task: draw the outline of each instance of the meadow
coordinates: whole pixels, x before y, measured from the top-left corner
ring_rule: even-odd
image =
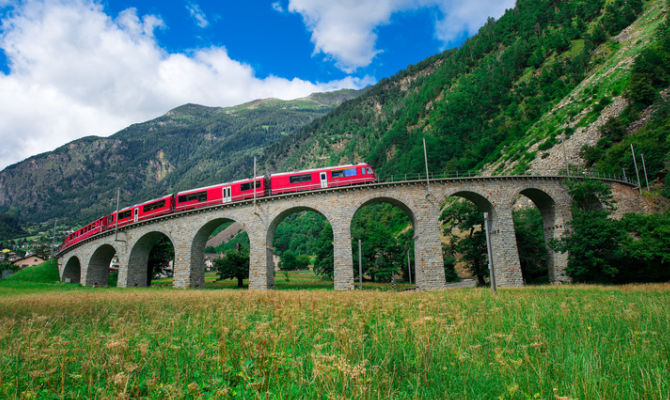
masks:
[[[368,290],[343,293],[320,289],[259,292],[230,289],[178,290],[164,286],[141,289],[87,288],[51,281],[52,277],[36,273],[0,282],[0,398],[12,399],[141,398],[159,399],[274,398],[328,399],[335,398],[392,399],[428,398],[489,399],[667,399],[670,395],[670,311],[670,284],[611,286],[541,286],[499,290],[495,297],[488,289],[476,288],[428,292]]]

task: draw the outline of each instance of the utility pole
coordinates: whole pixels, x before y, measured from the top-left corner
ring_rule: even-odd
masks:
[[[57,217],[54,221],[54,224],[52,238],[52,247],[51,245],[52,250],[51,252],[53,257],[55,256],[56,248],[56,227]]]
[[[631,149],[634,165],[637,178],[637,181],[640,194],[642,194],[642,191],[640,179],[639,172],[635,155],[633,145],[631,142]]]
[[[118,241],[118,228],[119,212],[120,192],[120,188],[117,188],[116,210],[115,215],[115,237],[114,242]]]
[[[425,137],[423,138],[424,158],[425,162],[426,176],[427,190],[429,190],[429,171],[427,157],[426,145],[425,141]]]
[[[491,288],[494,295],[497,291],[496,285],[495,272],[493,260],[489,228],[489,223],[488,212],[484,212],[485,232],[486,240],[487,244],[488,260],[488,264],[490,272],[490,276]]]
[[[253,202],[254,210],[256,207],[256,158],[254,155],[253,164]]]
[[[565,141],[564,139],[565,133],[562,137],[561,135],[562,146],[566,168],[567,176],[570,177],[570,171],[568,159],[565,145]]]
[[[645,179],[646,183],[647,191],[650,191],[650,187],[649,186],[647,173],[645,163],[644,157],[643,153],[641,153],[641,157]]]
[[[411,268],[410,257],[410,249],[408,249],[407,254],[407,263],[409,279],[409,283],[411,286],[412,280]]]
[[[362,290],[362,260],[361,243],[361,239],[358,239],[358,246],[359,266],[359,289]]]

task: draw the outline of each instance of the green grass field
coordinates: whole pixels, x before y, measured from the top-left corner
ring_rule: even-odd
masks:
[[[670,284],[655,285],[530,287],[500,290],[496,297],[485,289],[464,289],[434,292],[381,291],[281,290],[255,293],[245,290],[179,290],[161,287],[141,289],[91,288],[52,282],[45,276],[53,267],[36,267],[29,279],[21,274],[0,283],[0,398],[100,398],[202,399],[213,398],[339,398],[596,399],[668,399],[670,395],[670,311]]]

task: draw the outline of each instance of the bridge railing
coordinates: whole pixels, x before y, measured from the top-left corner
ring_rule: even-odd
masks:
[[[639,183],[631,177],[623,176],[585,169],[579,170],[571,168],[569,172],[563,169],[535,170],[518,173],[507,174],[493,173],[485,171],[451,171],[440,173],[429,173],[428,180],[447,179],[469,178],[484,177],[496,177],[513,176],[526,177],[555,176],[569,178],[587,178],[603,179],[617,181],[637,186]],[[417,181],[426,180],[426,173],[417,173],[415,174],[386,174],[378,175],[377,183],[388,183],[408,181]]]

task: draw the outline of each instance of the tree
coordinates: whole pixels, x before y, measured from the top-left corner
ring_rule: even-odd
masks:
[[[316,256],[314,264],[314,272],[323,278],[329,279],[333,280],[334,269],[333,238],[332,229],[322,229],[316,243]]]
[[[514,211],[513,216],[517,246],[523,279],[525,283],[548,283],[547,254],[543,229],[543,222],[540,212],[535,208],[526,208],[515,212]]]
[[[599,181],[587,180],[579,183],[568,183],[569,192],[573,200],[572,219],[570,223],[571,229],[567,235],[551,244],[555,250],[569,253],[566,272],[574,281],[583,282],[612,282],[619,271],[617,267],[618,261],[622,256],[620,246],[626,239],[626,233],[618,227],[616,221],[608,218],[614,208],[610,186]]]
[[[294,253],[290,251],[286,251],[281,254],[280,260],[278,265],[281,270],[293,270],[298,269],[296,257]]]
[[[467,201],[457,201],[445,208],[440,217],[445,227],[444,234],[450,238],[450,252],[452,256],[460,255],[460,260],[467,263],[466,268],[477,278],[477,282],[479,286],[485,285],[489,273],[487,259],[487,254],[486,241],[483,226],[484,222],[483,215],[474,203]],[[458,234],[454,232],[454,228],[458,230]]]
[[[296,256],[296,261],[297,269],[301,269],[302,270],[307,269],[310,263],[310,256],[303,254]]]
[[[249,255],[235,250],[230,250],[225,253],[223,258],[214,259],[214,266],[219,276],[219,280],[237,278],[238,282],[238,288],[243,287],[243,280],[249,278]]]
[[[149,256],[148,261],[147,282],[150,284],[151,280],[164,275],[173,273],[170,268],[170,264],[174,259],[174,249],[170,240],[164,236],[158,242],[151,250]]]
[[[626,239],[622,244],[622,252],[625,258],[621,263],[620,271],[616,278],[617,283],[636,282],[660,282],[670,280],[670,239],[670,214],[651,214],[647,215],[635,214],[626,214],[620,222],[626,233]]]

